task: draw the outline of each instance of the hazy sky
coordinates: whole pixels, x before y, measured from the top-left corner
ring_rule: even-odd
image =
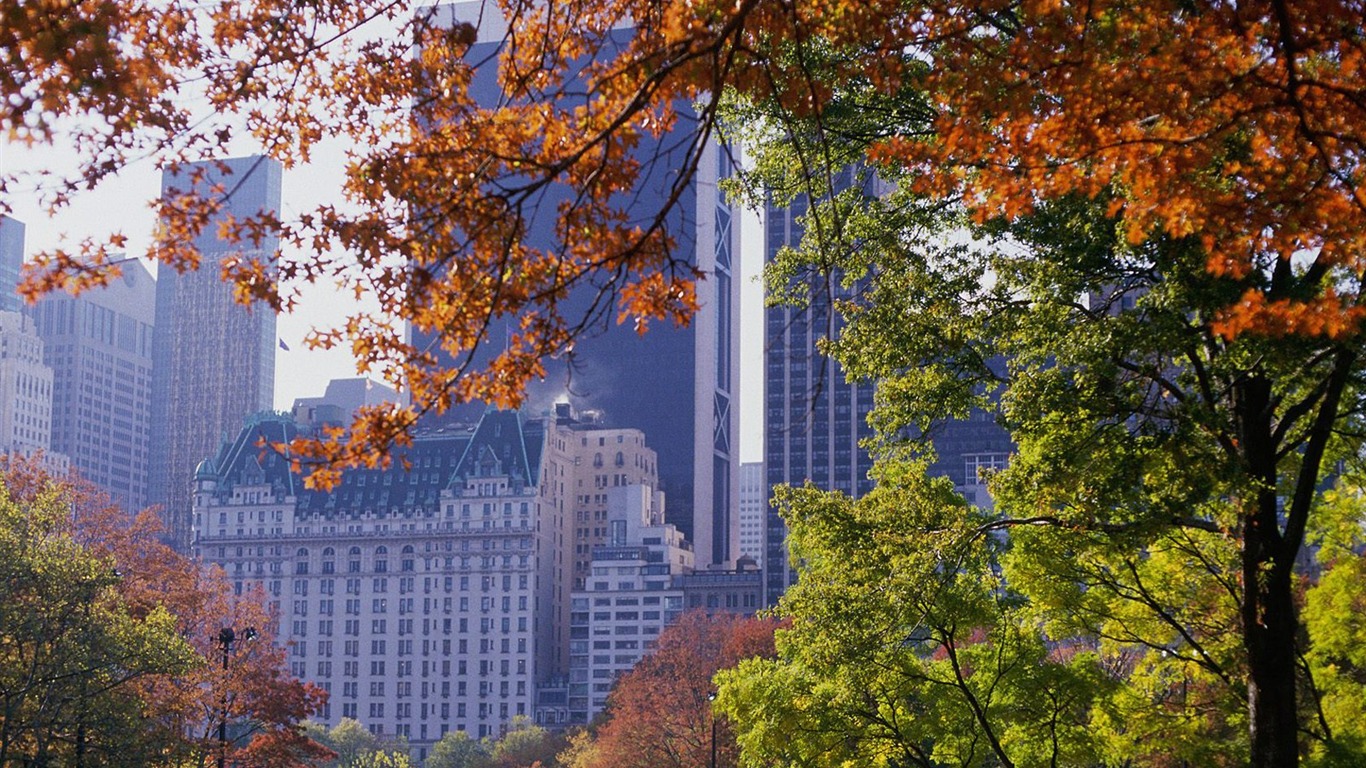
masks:
[[[148,206],[159,194],[160,175],[150,159],[134,162],[116,178],[79,197],[56,216],[49,216],[24,189],[7,201],[13,209],[11,216],[26,224],[26,255],[66,245],[72,247],[84,237],[103,238],[116,231],[126,235],[129,254],[145,253],[155,220]],[[310,328],[339,322],[353,305],[329,286],[316,286],[305,293],[296,312],[278,317],[278,335],[291,351],[276,350],[275,408],[288,410],[296,397],[321,395],[329,379],[357,376],[352,357],[347,350],[311,351],[301,342]],[[742,216],[741,271],[742,283],[741,322],[740,460],[762,461],[762,292],[756,279],[762,265],[762,233],[756,213]],[[341,151],[315,153],[312,165],[287,170],[283,176],[282,205],[285,219],[335,199],[341,180]],[[72,158],[60,148],[28,149],[0,142],[0,173],[46,167],[56,169],[68,167]],[[251,153],[245,146],[239,154]]]

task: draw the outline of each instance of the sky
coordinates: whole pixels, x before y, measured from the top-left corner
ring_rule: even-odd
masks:
[[[149,206],[159,193],[160,175],[149,158],[131,162],[118,176],[81,195],[55,215],[50,215],[23,189],[6,201],[13,210],[10,215],[26,225],[25,255],[64,246],[72,247],[84,237],[104,238],[117,231],[128,237],[127,250],[130,254],[144,253],[156,220]],[[277,333],[289,350],[276,349],[275,408],[288,411],[296,398],[321,396],[329,379],[356,377],[355,363],[348,350],[315,351],[307,349],[302,340],[313,327],[327,327],[341,321],[354,306],[329,286],[306,287],[295,313],[278,316]],[[757,278],[762,268],[762,227],[757,213],[747,211],[741,218],[741,305],[740,459],[745,462],[762,461],[762,386],[763,334],[762,291]],[[334,200],[341,185],[343,152],[336,147],[317,152],[312,163],[284,171],[282,186],[282,214],[286,218]],[[71,167],[71,155],[58,147],[25,148],[0,141],[0,174],[42,168],[59,170]],[[250,154],[250,148],[243,146],[241,154]]]

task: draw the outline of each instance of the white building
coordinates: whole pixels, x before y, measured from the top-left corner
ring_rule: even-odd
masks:
[[[105,286],[76,296],[59,292],[46,296],[31,309],[35,325],[44,342],[44,361],[52,368],[52,448],[70,457],[71,464],[84,477],[109,494],[124,510],[139,511],[147,505],[152,377],[152,346],[156,285],[150,272],[134,259],[120,266],[124,274]]]
[[[463,730],[476,737],[498,734],[511,717],[532,714],[536,682],[555,675],[553,631],[556,548],[566,537],[544,504],[541,474],[546,433],[542,422],[522,420],[517,414],[489,412],[476,427],[421,433],[389,470],[351,470],[330,494],[305,491],[283,457],[260,447],[260,439],[283,443],[302,428],[284,415],[260,415],[195,473],[195,549],[205,560],[222,566],[239,591],[261,585],[279,608],[281,642],[288,642],[292,673],[329,691],[329,703],[319,719],[333,725],[345,716],[358,719],[376,733],[407,738],[419,760],[446,731]]]
[[[0,453],[19,453],[27,456],[40,452],[44,454],[43,463],[48,470],[60,474],[67,472],[70,463],[65,455],[51,450],[53,381],[53,371],[43,361],[44,345],[30,318],[18,312],[0,311]]]
[[[585,588],[572,593],[570,672],[568,706],[571,722],[587,722],[602,710],[615,679],[629,670],[652,649],[659,633],[683,612],[684,591],[674,583],[674,576],[693,572],[695,564],[693,552],[673,525],[664,523],[664,495],[643,486],[627,486],[608,490],[608,543],[594,548],[590,574]]]
[[[766,481],[763,462],[748,462],[740,464],[739,479],[739,511],[738,515],[739,535],[739,550],[741,554],[750,556],[757,567],[762,567],[766,518],[768,510],[769,488]]]
[[[663,525],[663,494],[655,490],[655,458],[639,430],[606,428],[576,420],[566,408],[550,420],[525,420],[515,413],[489,411],[476,426],[455,426],[421,432],[388,470],[350,470],[330,493],[306,491],[285,457],[259,447],[264,443],[282,444],[309,426],[282,414],[261,414],[196,470],[194,501],[195,548],[205,561],[221,565],[239,591],[261,585],[280,612],[279,639],[289,644],[292,673],[330,691],[329,705],[319,719],[329,725],[351,716],[378,733],[407,738],[419,760],[446,731],[463,730],[476,738],[496,734],[516,715],[534,716],[538,685],[567,681],[573,661],[588,662],[589,644],[570,640],[570,605],[578,550],[587,551],[581,570],[591,574],[589,556],[604,543],[644,540],[667,559],[611,580],[613,590],[629,581],[637,591],[660,589],[673,569],[693,570],[693,554],[673,527]],[[682,592],[673,592],[666,607],[658,592],[647,597],[657,626],[683,606]],[[648,648],[647,635],[636,629],[628,661],[612,669],[629,668]],[[659,565],[665,566],[663,582],[653,577]]]

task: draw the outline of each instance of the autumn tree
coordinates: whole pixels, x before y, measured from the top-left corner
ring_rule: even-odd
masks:
[[[923,540],[948,569],[994,534],[1008,537],[1000,571],[1028,608],[1016,617],[1048,640],[1094,650],[1118,689],[1085,719],[1114,759],[1224,761],[1282,764],[1343,746],[1321,716],[1313,669],[1303,661],[1314,641],[1299,628],[1295,569],[1336,460],[1354,457],[1361,449],[1361,339],[1353,322],[1304,328],[1230,325],[1253,291],[1293,290],[1281,308],[1297,318],[1314,315],[1299,299],[1359,293],[1360,278],[1341,266],[1269,258],[1238,278],[1209,269],[1207,244],[1198,238],[1156,230],[1136,239],[1126,228],[1127,185],[1041,196],[1015,209],[989,209],[927,189],[922,169],[878,154],[890,141],[863,106],[869,91],[858,83],[836,92],[819,122],[764,101],[742,105],[740,113],[761,141],[758,170],[770,189],[813,196],[803,245],[780,256],[770,272],[780,299],[816,296],[823,281],[844,280],[854,297],[836,307],[844,328],[828,347],[853,378],[879,381],[876,445],[882,483],[928,455],[936,425],[977,408],[997,415],[1019,445],[1009,467],[991,477],[995,512],[977,523],[978,542],[957,551]],[[902,118],[897,130],[936,146],[935,71],[917,61],[927,86],[873,99]],[[790,510],[795,522],[823,505],[811,497],[796,497]],[[855,182],[833,187],[834,172],[856,160]],[[794,617],[819,614],[813,603],[793,600]],[[826,149],[831,134],[845,138],[840,151]],[[767,125],[755,122],[754,114],[774,114]]]
[[[320,281],[373,300],[379,307],[310,337],[315,346],[351,345],[368,369],[411,387],[412,405],[365,411],[349,431],[294,449],[301,460],[319,460],[324,485],[338,464],[383,461],[374,447],[400,438],[418,415],[470,397],[516,405],[523,385],[599,320],[685,321],[695,307],[694,272],[671,250],[666,211],[631,211],[629,192],[644,170],[631,147],[688,119],[707,138],[723,96],[731,93],[828,157],[852,151],[908,197],[939,202],[1027,251],[993,261],[921,262],[904,247],[906,216],[878,230],[886,238],[861,263],[841,246],[876,239],[831,217],[819,266],[888,277],[874,292],[886,311],[861,327],[889,342],[849,367],[887,379],[887,397],[931,384],[957,410],[999,375],[974,358],[988,352],[1015,355],[1005,406],[1021,440],[1021,463],[1001,480],[1002,511],[1019,519],[1059,519],[1057,530],[1154,522],[1112,519],[1152,478],[1150,460],[1203,471],[1181,498],[1140,499],[1142,510],[1177,528],[1224,534],[1238,545],[1238,621],[1246,674],[1250,757],[1255,765],[1292,765],[1301,749],[1293,573],[1338,428],[1356,405],[1366,204],[1358,184],[1366,129],[1366,49],[1357,2],[1022,2],[1018,0],[735,3],[604,0],[551,4],[509,0],[499,7],[511,30],[496,57],[468,57],[476,31],[433,10],[382,0],[183,2],[0,0],[0,125],[13,139],[73,148],[83,165],[76,177],[39,180],[43,202],[56,207],[141,154],[167,165],[218,153],[245,135],[290,167],[330,140],[350,147],[343,201],[286,221],[256,218],[231,227],[245,240],[268,228],[303,252],[217,265],[244,297],[290,311],[300,284]],[[186,243],[230,189],[202,199],[175,198],[159,207],[166,226],[151,255],[176,269],[198,264]],[[32,277],[33,288],[108,280],[117,233],[78,252],[46,254]],[[548,188],[569,190],[553,211],[555,243],[533,243],[526,235]],[[469,90],[480,64],[497,69],[500,98],[482,104]],[[1093,485],[1075,482],[1102,457],[1134,472]],[[889,434],[935,409],[885,410]],[[586,314],[569,312],[568,294],[583,286],[600,297]],[[683,190],[697,168],[697,140],[677,168],[675,190]],[[442,351],[412,346],[398,318],[439,340]],[[0,201],[32,191],[32,179],[0,178]],[[497,319],[516,320],[509,339],[487,338]],[[928,299],[908,302],[893,291],[925,288]],[[1009,498],[1032,481],[1052,492]],[[983,290],[988,273],[1016,292]],[[497,353],[485,364],[475,351],[492,341]],[[928,355],[927,338],[956,356]],[[943,323],[893,322],[938,314]]]
[[[617,681],[608,699],[604,721],[589,744],[579,738],[563,757],[576,768],[650,766],[654,768],[688,768],[709,764],[713,723],[712,700],[716,690],[711,678],[720,670],[733,666],[742,660],[772,654],[775,621],[726,614],[709,615],[699,610],[687,613],[660,635],[656,649]],[[716,722],[718,766],[737,765],[735,741],[724,720]]]
[[[0,478],[0,678],[0,764],[36,764],[95,765],[125,760],[150,765],[162,764],[175,755],[181,737],[172,723],[143,720],[146,687],[156,678],[188,673],[198,661],[191,646],[178,634],[174,616],[162,607],[139,612],[121,598],[118,587],[123,577],[114,559],[94,553],[80,543],[71,520],[67,494],[53,486],[20,501]]]
[[[260,595],[237,596],[220,571],[209,571],[169,549],[159,538],[159,523],[151,512],[131,517],[78,479],[59,480],[48,474],[37,460],[11,456],[0,459],[0,471],[12,511],[6,529],[45,546],[66,548],[68,574],[50,564],[29,573],[34,578],[62,579],[49,584],[44,595],[86,594],[82,601],[24,599],[18,592],[7,615],[29,634],[15,651],[31,663],[56,664],[34,650],[71,652],[62,684],[89,694],[96,703],[100,694],[121,697],[129,723],[109,715],[106,724],[121,741],[97,747],[146,766],[215,761],[223,751],[217,734],[225,718],[232,736],[225,755],[236,765],[265,767],[290,765],[327,752],[303,734],[301,722],[321,705],[323,692],[292,677],[286,672],[284,650],[273,644],[274,618]],[[72,645],[71,631],[93,643],[104,633],[128,634],[125,656],[102,661],[113,651],[90,646],[89,667],[78,667],[81,645]],[[256,627],[257,638],[236,644],[227,670],[223,669],[218,636],[222,626]],[[80,727],[55,741],[82,745],[89,760],[96,760],[94,713],[70,727]],[[31,580],[15,574],[14,589],[29,590]],[[6,727],[17,728],[25,718],[6,719]],[[19,686],[16,702],[34,694]]]

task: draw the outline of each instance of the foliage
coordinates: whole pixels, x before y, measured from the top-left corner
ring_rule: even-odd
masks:
[[[6,493],[4,531],[16,557],[5,559],[13,598],[6,600],[5,623],[13,621],[19,630],[6,654],[7,678],[14,660],[31,666],[23,681],[45,679],[47,702],[34,713],[26,709],[38,690],[6,684],[5,731],[36,730],[48,735],[19,749],[48,750],[49,759],[65,762],[104,760],[103,755],[151,766],[210,760],[219,754],[218,725],[225,716],[234,726],[228,756],[238,766],[288,766],[325,751],[304,736],[298,722],[321,704],[321,692],[286,675],[283,650],[273,646],[272,617],[259,597],[238,598],[221,574],[207,572],[158,541],[155,515],[145,514],[131,518],[80,482],[55,480],[34,460],[7,456],[0,471]],[[223,621],[260,628],[256,641],[236,644],[229,670],[222,670],[218,633]],[[78,744],[85,757],[73,757]]]
[[[442,736],[433,747],[424,764],[425,768],[480,768],[489,757],[487,747],[482,741],[473,739],[464,731],[451,731]]]
[[[294,446],[322,486],[336,481],[337,464],[382,462],[419,413],[471,398],[516,405],[526,381],[544,375],[544,358],[571,354],[575,338],[615,318],[644,328],[653,320],[686,322],[696,308],[695,271],[675,250],[665,223],[674,210],[638,211],[627,193],[660,162],[670,165],[669,209],[698,169],[702,140],[675,157],[643,156],[636,150],[682,124],[709,138],[723,95],[781,106],[776,125],[807,120],[828,160],[850,149],[888,172],[914,171],[914,191],[961,204],[979,222],[1029,213],[1038,203],[1075,196],[1101,198],[1124,243],[1190,238],[1195,260],[1232,287],[1206,320],[1218,336],[1247,332],[1347,340],[1366,312],[1358,300],[1366,211],[1357,180],[1366,122],[1366,53],[1356,3],[1328,0],[1293,9],[1282,3],[940,1],[782,4],[602,0],[556,5],[507,0],[498,7],[511,22],[495,63],[484,49],[470,56],[477,32],[430,6],[383,0],[144,3],[109,0],[68,8],[56,0],[4,0],[0,125],[14,141],[73,147],[81,170],[70,178],[0,177],[4,195],[37,192],[54,209],[143,155],[164,166],[219,155],[247,138],[288,167],[307,160],[326,141],[349,147],[343,200],[286,220],[257,216],[226,227],[248,244],[269,230],[300,251],[231,258],[218,266],[244,299],[292,311],[301,284],[322,281],[379,305],[311,335],[311,346],[351,346],[361,365],[411,389],[412,406],[370,410],[330,442]],[[204,195],[188,188],[158,206],[165,226],[149,255],[178,270],[199,265],[189,242],[231,190]],[[124,238],[116,233],[79,250],[41,255],[30,288],[103,283]],[[440,338],[441,352],[411,345],[401,320]],[[598,295],[582,313],[565,299],[576,290]],[[517,319],[508,339],[487,336],[501,318]],[[553,230],[555,242],[532,244],[532,229]],[[538,227],[542,209],[555,211],[553,227]],[[474,95],[485,84],[498,90],[497,98]],[[474,352],[493,342],[488,362]]]
[[[564,742],[560,734],[553,734],[535,724],[525,716],[515,716],[508,724],[507,729],[500,739],[487,746],[488,758],[482,765],[491,768],[533,768],[554,766],[556,756],[564,747]]]
[[[0,127],[18,140],[72,147],[83,166],[76,177],[45,182],[44,202],[57,207],[141,154],[165,164],[215,154],[246,133],[287,166],[305,160],[322,140],[351,147],[343,201],[283,222],[258,218],[229,226],[244,242],[274,230],[303,253],[232,258],[219,266],[244,298],[291,310],[300,283],[326,281],[379,305],[311,338],[313,346],[350,345],[362,363],[411,389],[411,405],[367,410],[328,441],[293,446],[325,487],[344,463],[381,464],[420,413],[473,397],[514,405],[547,356],[570,355],[576,338],[609,320],[685,322],[696,307],[695,272],[675,251],[663,225],[673,211],[633,211],[630,192],[660,156],[640,158],[634,150],[686,120],[708,138],[724,93],[759,116],[753,127],[807,150],[776,164],[823,199],[846,154],[863,159],[892,190],[860,207],[859,184],[813,215],[805,280],[870,279],[838,353],[851,373],[883,380],[879,420],[887,460],[904,460],[903,437],[998,394],[1020,456],[995,482],[1001,526],[1016,532],[1003,567],[1045,574],[1050,552],[1142,618],[1119,645],[1171,649],[1149,629],[1176,633],[1181,657],[1231,690],[1247,689],[1248,754],[1255,765],[1291,765],[1308,743],[1334,740],[1304,710],[1315,695],[1298,660],[1294,570],[1328,466],[1354,451],[1359,391],[1366,201],[1359,184],[1366,139],[1366,45],[1359,2],[1055,0],[804,2],[504,2],[511,25],[499,55],[496,103],[479,103],[470,85],[492,75],[467,60],[475,30],[392,0],[183,2],[0,0]],[[1237,611],[1204,628],[1234,627],[1242,646],[1235,670],[1218,647],[1195,651],[1185,619],[1163,616],[1145,588],[1156,577],[1174,598],[1187,569],[1224,588]],[[163,202],[163,234],[151,255],[175,269],[198,264],[188,242],[228,192]],[[31,287],[107,281],[118,234],[79,253],[48,253],[31,276]],[[947,214],[964,214],[991,246],[948,245],[935,234]],[[696,172],[702,141],[691,142],[672,169],[671,204]],[[1062,587],[1027,596],[1037,611],[1088,599]],[[529,233],[539,209],[555,210],[555,243],[534,245]],[[442,355],[410,344],[404,321],[441,339]],[[516,318],[510,338],[489,339],[495,320]],[[576,290],[597,295],[586,313],[569,309]],[[4,176],[0,190],[7,199],[26,181]],[[485,365],[475,352],[490,342],[499,349]]]
[[[659,636],[656,649],[618,680],[609,696],[605,719],[592,739],[580,735],[560,757],[561,763],[578,768],[661,768],[709,765],[714,735],[718,766],[736,766],[736,744],[727,723],[711,714],[711,696],[716,692],[712,680],[716,673],[748,659],[772,655],[776,621],[725,614],[709,615],[699,609],[685,614]]]
[[[999,417],[1019,447],[1009,466],[990,477],[995,508],[973,525],[978,548],[992,535],[1004,536],[1009,547],[975,572],[1000,575],[1020,602],[1017,613],[998,617],[1054,643],[1092,653],[1108,684],[1085,714],[1087,749],[1112,762],[1289,765],[1302,754],[1350,754],[1351,740],[1320,713],[1322,672],[1308,663],[1316,637],[1300,632],[1295,571],[1309,530],[1323,523],[1319,494],[1338,460],[1361,451],[1362,367],[1355,330],[1296,335],[1281,327],[1230,334],[1228,309],[1245,297],[1249,278],[1211,271],[1200,239],[1157,232],[1131,243],[1123,226],[1122,189],[1034,202],[974,227],[957,208],[923,196],[923,177],[897,168],[859,169],[833,188],[816,131],[841,131],[842,120],[819,126],[787,118],[788,134],[767,136],[757,180],[806,188],[812,200],[805,241],[776,260],[769,276],[781,295],[820,300],[824,281],[843,280],[853,298],[837,304],[843,331],[827,345],[852,378],[877,381],[878,481],[884,485],[921,470],[938,423],[979,410]],[[844,593],[824,593],[842,582],[819,568],[823,557],[858,563],[834,541],[797,533],[797,556],[811,561],[803,577],[818,583],[800,589],[782,608],[796,620],[792,647],[783,646],[784,678],[758,664],[753,673],[776,687],[827,682],[843,673],[836,659],[807,660],[802,618],[826,615],[832,637],[862,627],[874,610],[828,617],[822,602],[856,606],[860,590],[885,601],[879,578],[854,570]],[[1256,280],[1299,296],[1361,286],[1350,278],[1270,260]],[[829,525],[853,537],[858,518],[819,494],[788,497],[794,531]],[[913,582],[921,590],[961,566],[963,554],[914,538],[902,545],[933,557]],[[935,617],[924,607],[887,622],[907,633]],[[969,731],[958,728],[896,742],[941,745]],[[974,628],[1001,627],[952,602],[945,606]],[[891,508],[910,514],[928,491],[921,489]],[[1031,763],[1009,754],[1004,738],[994,760]],[[890,515],[877,521],[880,533],[899,530]],[[921,658],[929,651],[893,645],[899,654]],[[783,105],[757,104],[748,110],[783,112]],[[924,522],[923,536],[943,531],[942,524]],[[944,759],[928,747],[915,762]],[[763,741],[763,727],[741,736]],[[999,728],[1019,727],[1000,714]],[[882,503],[875,495],[857,510]],[[1008,695],[1006,681],[990,689]]]
[[[74,765],[124,760],[153,765],[164,762],[177,748],[177,735],[170,723],[142,720],[145,697],[151,678],[187,673],[199,661],[188,643],[178,635],[174,617],[162,607],[139,612],[119,595],[120,574],[114,559],[93,553],[77,539],[64,490],[52,486],[21,502],[4,480],[0,481],[0,647],[0,764],[51,763]]]
[[[328,749],[332,754],[318,761],[318,765],[330,768],[347,768],[360,765],[362,760],[372,752],[380,751],[382,747],[377,737],[356,720],[352,718],[343,718],[334,726],[329,729],[317,723],[308,722],[302,727],[309,738]]]
[[[1111,688],[1094,645],[1049,641],[1029,612],[1027,602],[1006,586],[999,570],[1004,539],[981,534],[990,516],[966,504],[945,479],[927,479],[923,464],[882,465],[877,489],[858,501],[810,487],[783,491],[778,502],[789,515],[791,549],[801,564],[801,578],[785,597],[781,608],[792,624],[778,633],[778,659],[752,659],[721,675],[718,708],[736,725],[745,765],[840,766],[974,766],[1083,765],[1099,763],[1102,746],[1093,731],[1092,710]]]

